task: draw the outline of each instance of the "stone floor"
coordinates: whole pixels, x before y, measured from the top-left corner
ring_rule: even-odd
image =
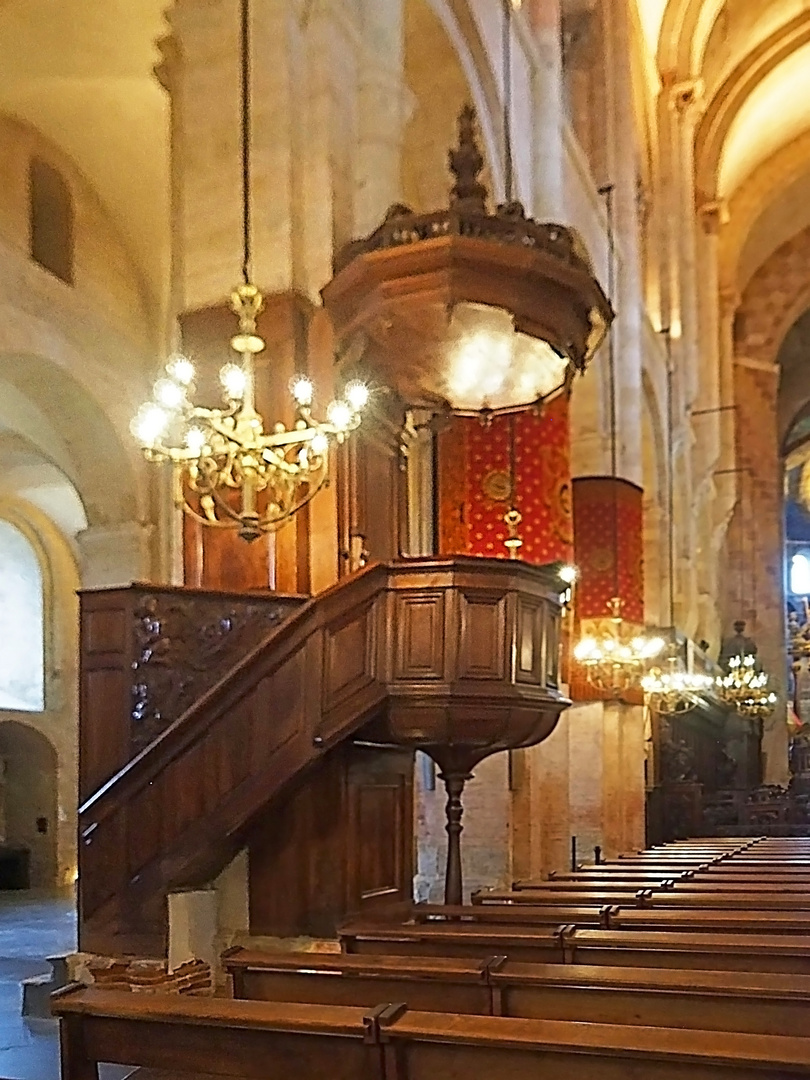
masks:
[[[47,956],[73,951],[76,947],[76,915],[73,897],[48,895],[32,892],[0,892],[0,1077],[4,1080],[60,1080],[57,1021],[25,1018],[21,1016],[22,980],[34,975],[50,972]],[[102,1070],[101,1080],[119,1080],[131,1071],[119,1068]]]

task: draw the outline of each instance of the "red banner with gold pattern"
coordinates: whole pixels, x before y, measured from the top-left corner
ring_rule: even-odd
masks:
[[[622,478],[597,476],[576,478],[573,482],[574,559],[578,572],[575,595],[575,641],[586,635],[610,633],[610,602],[615,596],[621,600],[620,612],[627,631],[642,629],[644,621],[643,532],[643,492],[638,486]],[[585,672],[578,664],[572,662],[570,676],[570,695],[575,700],[602,700],[609,696],[588,684]],[[628,696],[628,701],[642,701],[640,693]]]
[[[442,554],[464,553],[492,557],[509,557],[504,542],[509,535],[503,517],[513,503],[523,517],[517,531],[523,541],[518,558],[534,564],[572,561],[572,525],[568,399],[563,395],[542,410],[492,418],[487,424],[473,418],[456,417],[438,439],[439,483],[439,549]],[[512,474],[514,470],[515,493],[512,499]]]

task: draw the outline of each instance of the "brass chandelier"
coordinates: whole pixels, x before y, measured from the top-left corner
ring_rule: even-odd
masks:
[[[763,720],[774,712],[777,702],[777,695],[769,689],[769,675],[759,668],[754,655],[732,656],[728,662],[728,672],[723,676],[717,678],[718,695],[741,716]]]
[[[370,394],[363,383],[354,379],[345,386],[342,398],[329,404],[324,422],[313,418],[314,386],[303,374],[293,379],[290,386],[295,415],[290,427],[279,421],[268,432],[255,406],[255,358],[266,346],[257,330],[257,320],[263,308],[263,295],[251,281],[250,44],[250,0],[241,0],[241,129],[243,224],[243,282],[232,292],[231,307],[238,320],[238,332],[229,342],[237,358],[220,369],[224,408],[204,408],[191,402],[196,368],[187,357],[178,354],[167,363],[164,374],[154,384],[152,400],[141,407],[131,426],[149,462],[172,463],[175,505],[204,525],[234,530],[247,542],[278,529],[313,498],[327,480],[330,443],[341,442],[357,427]]]
[[[574,648],[574,658],[584,668],[588,682],[599,690],[617,698],[642,686],[644,676],[650,662],[665,646],[661,637],[649,637],[643,634],[627,634],[621,614],[621,599],[615,596],[608,604],[610,612],[608,632],[582,638]]]

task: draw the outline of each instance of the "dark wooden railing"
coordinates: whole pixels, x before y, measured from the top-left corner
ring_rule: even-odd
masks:
[[[480,757],[509,743],[511,730],[520,745],[546,737],[566,703],[556,688],[559,623],[558,587],[550,571],[504,560],[457,558],[445,560],[415,560],[371,567],[295,610],[141,751],[91,794],[80,808],[80,942],[83,949],[102,952],[161,952],[165,946],[165,897],[170,890],[207,882],[238,852],[256,816],[297,776],[369,721],[389,722],[405,744],[426,746],[470,737]],[[81,715],[82,746],[94,738],[87,726],[110,722],[115,728],[134,723],[122,698],[123,717],[100,713],[97,703]]]
[[[80,801],[87,799],[175,721],[209,689],[230,672],[238,661],[307,601],[305,597],[266,593],[249,594],[137,584],[126,587],[81,592],[81,662]]]

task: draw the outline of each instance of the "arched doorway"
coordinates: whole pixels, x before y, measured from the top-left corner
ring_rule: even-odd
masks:
[[[53,888],[57,883],[57,755],[49,740],[32,726],[16,721],[0,722],[0,832],[5,845],[25,847],[29,852],[29,880],[31,888]],[[0,879],[0,888],[8,885]]]

